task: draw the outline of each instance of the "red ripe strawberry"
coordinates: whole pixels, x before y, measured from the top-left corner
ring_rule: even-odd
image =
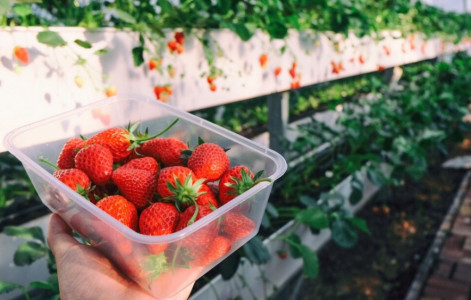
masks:
[[[211,84],[209,85],[210,91],[214,92],[218,89],[217,88],[216,84]]]
[[[145,235],[158,236],[170,234],[174,232],[179,220],[180,215],[178,211],[174,205],[169,203],[158,202],[154,203],[142,211],[139,220],[139,227],[140,233]],[[167,244],[159,244],[157,245],[152,245],[152,252],[156,254],[162,252],[167,248]]]
[[[216,208],[220,207],[219,206],[217,199],[215,195],[209,186],[205,184],[202,184],[198,192],[201,194],[196,199],[196,203],[200,206],[208,206]]]
[[[272,181],[268,178],[259,179],[264,171],[258,172],[254,177],[253,173],[247,167],[242,165],[238,165],[233,167],[225,172],[221,178],[219,182],[219,198],[221,205],[225,204],[237,196],[241,194],[260,182],[265,181]]]
[[[267,54],[263,53],[265,54],[260,55],[259,60],[259,61],[261,68],[265,68],[267,64],[268,60],[268,58]]]
[[[176,32],[174,35],[175,40],[178,44],[183,45],[184,43],[185,38],[184,33],[185,32]]]
[[[172,127],[178,120],[178,118],[162,131],[152,136],[148,137],[147,131],[144,133],[139,132],[134,134],[139,124],[138,122],[133,125],[129,124],[126,129],[118,127],[109,128],[96,134],[87,141],[87,145],[94,144],[100,144],[110,149],[113,155],[114,162],[121,162],[128,158],[133,150],[139,148],[141,144],[162,134]]]
[[[58,157],[57,162],[57,167],[61,169],[65,169],[74,168],[75,166],[75,157],[78,152],[86,143],[86,141],[81,138],[75,137],[70,139],[64,144],[64,145]]]
[[[217,220],[208,224],[204,227],[198,230],[187,237],[182,241],[183,245],[188,246],[208,246],[211,241],[217,236],[219,229],[219,224]],[[200,206],[192,205],[185,210],[180,216],[180,219],[176,227],[175,232],[179,231],[183,229],[213,212],[212,208],[204,205]],[[198,211],[195,210],[198,208]]]
[[[210,214],[213,210],[210,206],[204,205],[198,206],[198,211],[195,216],[196,208],[196,206],[193,205],[189,207],[182,213],[181,213],[179,221],[175,231],[178,231],[192,224],[202,218]],[[202,243],[206,243],[208,241],[202,241]]]
[[[115,86],[112,86],[108,87],[105,91],[106,98],[107,97],[112,97],[116,95],[117,93],[117,88]]]
[[[114,182],[123,196],[135,205],[140,210],[146,207],[152,200],[155,194],[156,180],[157,180],[155,175],[148,171],[144,170],[121,167],[113,171],[112,178],[113,182]]]
[[[205,182],[218,180],[222,175],[228,168],[230,164],[230,160],[223,148],[216,144],[210,143],[204,143],[197,146],[193,151],[188,160],[187,166],[195,173],[198,178],[204,178]]]
[[[136,208],[133,203],[129,201],[122,196],[118,195],[114,195],[103,198],[95,204],[98,207],[123,224],[128,227],[136,231],[137,231],[138,219],[138,214]]]
[[[364,64],[365,62],[364,58],[362,54],[360,54],[358,58],[360,64]]]
[[[104,146],[108,148],[113,153],[113,162],[120,162],[127,158],[130,154],[133,151],[128,148],[131,146],[130,134],[128,130],[118,127],[113,127],[100,132],[89,139],[87,142],[88,145],[95,144],[99,144]]]
[[[181,166],[173,166],[169,167],[162,168],[159,174],[157,186],[157,192],[163,199],[170,196],[174,196],[173,192],[169,190],[169,185],[175,187],[176,187],[176,179],[182,184],[186,181],[189,176],[191,175],[192,180],[196,180],[197,178],[195,174],[189,168]]]
[[[146,156],[147,157],[134,158],[130,160],[119,168],[122,169],[122,168],[127,169],[138,169],[147,171],[153,174],[153,175],[157,175],[157,174],[159,170],[159,166],[156,160],[152,157]]]
[[[65,184],[75,191],[81,193],[89,189],[91,183],[89,178],[86,173],[78,169],[74,168],[67,169],[61,169],[54,171],[53,176],[58,179]]]
[[[177,47],[178,43],[174,40],[170,41],[167,44],[167,46],[170,52],[172,53],[177,50]]]
[[[27,49],[25,48],[20,46],[16,46],[13,51],[14,56],[17,60],[26,65],[27,64],[29,63],[29,54]]]
[[[165,166],[172,166],[183,165],[182,151],[188,149],[188,145],[179,140],[174,138],[154,138],[143,143],[138,151],[142,154],[146,156],[150,156],[161,162]]]
[[[213,76],[209,75],[208,77],[207,75],[207,81],[209,85],[210,83],[210,85],[214,83],[212,82],[214,82],[216,78]]]
[[[75,167],[83,171],[88,175],[92,182],[98,185],[102,185],[106,184],[110,180],[113,170],[113,156],[110,150],[102,145],[94,144],[83,148],[79,151],[75,157]]]
[[[190,264],[193,266],[206,266],[210,264],[224,256],[224,255],[230,251],[232,245],[231,241],[227,238],[223,236],[216,236],[207,247],[202,247],[202,251],[198,251],[198,247],[195,247],[192,253],[195,260]]]
[[[230,240],[235,241],[246,237],[252,233],[255,228],[255,224],[252,219],[249,218],[242,214],[233,212],[229,212],[225,215],[221,225],[221,229],[224,233]]]
[[[280,67],[276,67],[274,71],[275,78],[276,77],[278,77],[282,70],[282,68]]]
[[[160,64],[160,60],[150,59],[148,63],[148,66],[149,70],[153,70],[157,68]]]

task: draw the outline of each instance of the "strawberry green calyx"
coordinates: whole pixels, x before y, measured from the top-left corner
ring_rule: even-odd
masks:
[[[205,179],[199,179],[194,182],[191,174],[186,177],[183,183],[179,180],[175,174],[173,175],[175,186],[167,180],[167,186],[169,190],[173,195],[164,198],[165,200],[169,200],[175,203],[175,205],[180,212],[181,212],[187,207],[191,205],[195,205],[195,213],[192,219],[194,221],[198,212],[198,206],[196,202],[196,198],[201,195],[205,194],[205,192],[199,192]]]
[[[256,173],[252,179],[250,172],[248,172],[243,168],[240,169],[241,179],[234,176],[229,176],[233,182],[228,182],[224,185],[232,189],[227,194],[238,196],[251,188],[261,182],[269,182],[273,181],[269,178],[259,178],[263,175],[263,170]]]
[[[145,260],[141,263],[141,267],[142,269],[146,274],[148,279],[152,280],[167,270],[169,266],[167,260],[166,256],[163,252],[161,253],[147,256]]]
[[[129,151],[138,148],[144,142],[160,136],[162,135],[172,128],[179,120],[179,118],[176,118],[175,120],[164,129],[158,133],[154,135],[150,136],[148,134],[148,129],[147,127],[144,133],[140,132],[134,133],[137,129],[139,125],[139,121],[134,124],[132,126],[130,122],[126,129],[128,133],[123,136],[128,139],[130,142],[130,146],[125,150]]]

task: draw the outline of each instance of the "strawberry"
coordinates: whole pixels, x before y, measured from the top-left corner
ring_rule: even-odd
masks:
[[[171,65],[170,64],[167,68],[168,73],[171,78],[174,78],[176,74],[176,69]],[[171,89],[170,87],[170,90],[166,90],[170,95],[172,94]]]
[[[83,79],[80,75],[76,75],[74,78],[74,82],[78,88],[82,88],[84,83]]]
[[[383,71],[387,68],[386,67],[382,65],[378,65],[377,70],[379,71]]]
[[[188,177],[190,177],[195,180],[197,179],[196,175],[189,168],[181,166],[172,166],[166,167],[161,169],[158,180],[157,185],[157,193],[163,198],[174,196],[174,193],[168,187],[176,187],[176,181],[182,184],[186,181]]]
[[[280,259],[286,259],[287,257],[287,252],[284,250],[281,249],[277,251],[277,254]]]
[[[174,204],[159,202],[157,202],[152,204],[148,207],[142,211],[139,220],[139,232],[145,235],[158,236],[170,234],[174,232],[179,220],[180,215]],[[157,245],[152,245],[151,249],[153,253],[158,253],[163,252],[166,248],[168,244],[155,244]]]
[[[200,206],[204,205],[216,208],[220,207],[219,206],[217,199],[214,193],[208,185],[204,184],[203,183],[198,191],[199,195],[200,194],[196,199],[196,203]]]
[[[216,220],[206,225],[198,230],[187,237],[182,241],[183,245],[188,247],[201,246],[208,246],[211,241],[217,236],[219,229],[219,222]],[[193,205],[187,208],[182,214],[181,212],[180,218],[175,230],[177,232],[183,229],[210,214],[214,210],[209,206],[203,205],[199,206]]]
[[[183,165],[183,160],[181,156],[183,151],[188,149],[188,145],[179,140],[174,138],[154,138],[143,143],[138,151],[142,154],[146,156],[150,156],[161,162],[165,166],[170,166]]]
[[[87,142],[88,145],[95,144],[99,144],[104,146],[108,148],[112,153],[114,162],[121,162],[129,156],[132,151],[130,148],[131,146],[131,139],[135,138],[130,134],[130,130],[118,127],[113,127],[98,133],[90,138]]]
[[[290,83],[290,88],[292,89],[296,89],[301,87],[299,78],[298,78],[294,80]]]
[[[275,77],[278,77],[280,74],[282,70],[282,69],[281,67],[277,67],[274,69],[274,73]]]
[[[167,46],[170,52],[173,53],[177,50],[177,42],[174,40],[170,41],[167,44]]]
[[[218,180],[222,175],[228,168],[230,164],[229,158],[223,148],[216,144],[210,143],[202,143],[195,148],[189,157],[187,165],[194,172],[198,178],[204,178],[205,182]]]
[[[207,247],[202,247],[202,251],[198,251],[198,247],[194,247],[193,255],[195,259],[191,265],[194,266],[206,266],[210,264],[224,256],[224,255],[230,251],[232,245],[230,240],[223,236],[216,236]]]
[[[364,58],[362,54],[360,54],[358,58],[360,64],[364,64],[365,62]]]
[[[141,210],[151,203],[155,194],[156,176],[150,172],[145,170],[124,167],[120,167],[115,170],[112,175],[112,179],[123,196],[135,205],[137,209]]]
[[[84,146],[86,142],[84,139],[76,137],[69,139],[63,146],[57,160],[57,167],[61,169],[65,169],[74,168],[75,166],[75,162],[74,160],[77,153]]]
[[[158,68],[161,63],[161,60],[150,59],[148,63],[148,66],[149,70],[153,70]]]
[[[127,129],[117,127],[113,127],[100,132],[90,138],[87,142],[88,145],[95,144],[99,144],[109,148],[113,155],[113,162],[121,162],[128,158],[133,149],[139,148],[141,144],[162,134],[172,127],[178,120],[177,119],[169,125],[169,126],[159,133],[149,137],[147,133],[134,133],[140,123],[136,123],[133,125],[128,125]]]
[[[265,68],[267,64],[268,60],[268,58],[267,54],[263,53],[265,54],[260,55],[259,60],[259,61],[261,68]]]
[[[385,45],[383,45],[383,49],[385,53],[386,56],[389,56],[391,53],[389,47]]]
[[[207,75],[207,81],[209,85],[210,83],[210,85],[214,83],[212,82],[214,82],[216,78],[213,76],[209,75],[208,77]]]
[[[229,211],[225,216],[221,224],[221,230],[231,241],[235,241],[244,238],[248,236],[253,232],[255,228],[255,224],[253,220],[249,218],[242,214]]]
[[[178,44],[183,45],[185,40],[185,37],[184,32],[178,31],[180,32],[175,32],[174,37],[175,40]]]
[[[136,231],[137,231],[138,219],[138,214],[136,208],[133,203],[132,203],[122,196],[118,195],[112,195],[114,196],[109,196],[102,199],[96,203],[96,206],[101,209],[120,222],[126,226]]]
[[[204,179],[200,179],[196,180],[195,174],[188,168],[180,166],[170,166],[162,169],[159,175],[157,186],[157,191],[160,196],[166,200],[174,202],[178,210],[182,211],[189,206],[192,205],[198,206],[198,196],[205,196],[199,200],[202,203],[214,201],[216,199],[210,199],[212,195],[206,195],[208,190],[202,189]]]
[[[177,44],[176,49],[176,50],[178,54],[182,54],[184,51],[184,46],[181,44]],[[172,77],[173,79],[173,76]]]
[[[105,93],[106,97],[112,97],[116,95],[117,93],[117,88],[115,86],[111,86],[107,88],[106,87]]]
[[[29,54],[27,49],[23,47],[19,46],[16,46],[13,51],[14,57],[20,62],[25,65],[29,63]]]
[[[210,91],[215,92],[217,90],[217,86],[215,84],[211,84],[209,85]]]
[[[81,193],[89,189],[91,184],[90,180],[86,173],[78,169],[74,168],[70,168],[68,169],[59,169],[54,171],[53,176],[68,186],[76,192]]]
[[[294,62],[293,61],[292,66],[289,70],[289,72],[290,76],[294,79],[296,76],[296,72],[297,64],[298,63]]]
[[[181,212],[180,218],[175,231],[179,231],[186,227],[190,225],[213,212],[213,210],[210,206],[206,205],[201,205],[198,207],[198,211],[196,211],[196,206],[192,205],[187,208],[182,214]],[[201,241],[202,244],[204,244],[208,241],[204,240],[206,241]],[[214,224],[217,225],[217,223]]]
[[[122,169],[138,169],[147,171],[156,176],[159,170],[159,166],[156,160],[152,157],[145,156],[147,157],[134,158],[130,160],[119,168]]]
[[[259,179],[264,171],[260,171],[254,176],[247,166],[239,165],[231,168],[224,173],[219,182],[219,199],[221,204],[225,204],[237,196],[248,190],[260,182],[265,181],[272,181],[268,178]]]
[[[98,185],[103,185],[107,183],[110,179],[112,174],[113,168],[113,155],[109,149],[101,145],[97,144],[93,144],[85,147],[80,150],[75,157],[75,166],[86,173],[92,181],[94,183]]]

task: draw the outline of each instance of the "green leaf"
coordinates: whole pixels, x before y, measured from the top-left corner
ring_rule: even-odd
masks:
[[[144,49],[142,46],[137,46],[132,49],[133,62],[136,67],[141,65],[144,63],[144,59],[143,55]]]
[[[285,25],[281,20],[275,20],[268,24],[268,25],[266,29],[271,38],[277,39],[281,39],[285,38],[288,32],[288,28]]]
[[[224,280],[228,280],[233,277],[237,270],[241,259],[241,257],[238,251],[236,251],[229,256],[217,266],[219,272]]]
[[[0,294],[8,293],[17,289],[24,289],[24,287],[20,284],[0,280]]]
[[[299,249],[299,245],[302,245],[301,240],[299,236],[296,234],[292,233],[287,236],[284,239],[288,244],[291,256],[294,258],[298,258],[302,257],[302,253]]]
[[[351,182],[351,193],[349,197],[349,202],[354,205],[356,204],[362,199],[363,195],[363,182],[361,177],[357,171],[353,176]]]
[[[319,262],[318,258],[317,253],[306,246],[302,244],[299,247],[299,251],[301,252],[303,261],[303,273],[306,277],[311,278],[313,279],[317,277],[319,272]]]
[[[67,43],[58,33],[51,31],[42,31],[37,34],[37,40],[41,43],[45,44],[52,47],[61,47],[67,45]]]
[[[13,7],[13,10],[14,14],[20,17],[25,17],[32,14],[33,12],[31,6],[25,5],[17,5]]]
[[[349,222],[355,227],[364,232],[368,234],[371,234],[371,232],[369,229],[365,220],[361,218],[355,217],[351,217],[353,218],[348,218],[347,221]]]
[[[250,27],[243,23],[235,23],[237,24],[232,24],[232,28],[229,29],[232,29],[243,41],[247,41],[253,36],[254,32]]]
[[[420,135],[419,139],[422,140],[432,140],[430,139],[438,140],[442,140],[446,135],[444,131],[440,130],[434,130],[426,128]]]
[[[39,289],[52,291],[56,291],[56,290],[55,286],[48,282],[42,281],[34,281],[30,283],[30,288],[35,288]]]
[[[332,222],[331,227],[332,235],[332,239],[340,246],[346,248],[350,248],[354,246],[358,239],[358,235],[356,231],[352,227],[349,222],[342,218],[335,218]]]
[[[75,42],[73,43],[75,43],[80,46],[86,49],[88,49],[92,48],[92,46],[90,42],[77,39],[73,41]]]
[[[3,230],[3,233],[9,236],[20,237],[20,238],[31,239],[35,239],[40,241],[44,243],[45,239],[41,227],[37,226],[28,228],[20,226],[5,226]]]
[[[270,254],[268,250],[261,240],[258,236],[256,236],[253,238],[243,246],[243,250],[246,256],[252,263],[260,265],[261,264],[267,263],[270,259]]]
[[[302,210],[296,214],[295,218],[298,223],[304,224],[315,229],[321,229],[328,228],[329,226],[329,219],[327,215],[319,208],[310,208],[308,209]]]
[[[14,261],[15,265],[20,266],[30,265],[37,260],[44,257],[48,255],[48,248],[45,246],[36,242],[28,241],[21,244],[16,251],[14,255]]]
[[[167,0],[158,0],[157,3],[158,7],[159,5],[161,9],[161,15],[172,15],[173,13],[173,6],[171,2]]]
[[[294,258],[303,258],[303,274],[310,278],[316,278],[318,274],[319,270],[319,263],[317,253],[302,243],[300,237],[292,232],[291,234],[285,237],[284,239],[288,244],[290,251],[291,256]]]
[[[316,200],[315,200],[311,197],[305,195],[301,195],[299,198],[299,201],[303,204],[308,207],[316,207],[318,205]]]
[[[93,53],[96,55],[103,55],[108,53],[109,51],[105,48],[97,50]]]
[[[110,12],[117,18],[124,22],[132,24],[136,24],[136,20],[133,16],[126,12],[122,10],[115,8],[109,8]]]

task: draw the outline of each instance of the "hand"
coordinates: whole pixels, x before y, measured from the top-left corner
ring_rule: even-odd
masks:
[[[47,240],[56,261],[61,300],[90,299],[126,299],[139,300],[156,299],[137,284],[120,273],[112,263],[103,254],[93,247],[79,243],[72,235],[72,231],[64,221],[56,214],[52,214],[50,220]],[[173,298],[174,300],[187,299],[191,291],[192,285]]]

